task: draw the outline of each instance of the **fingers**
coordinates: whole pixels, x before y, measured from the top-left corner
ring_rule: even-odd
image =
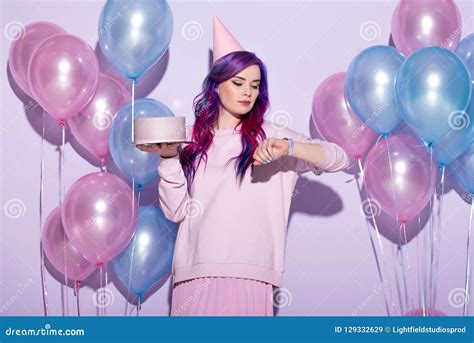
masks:
[[[147,151],[148,149],[148,147],[146,145],[140,144],[135,146],[137,147],[136,148],[140,149],[138,150]]]
[[[142,151],[151,153],[155,152],[159,152],[163,147],[160,143],[152,143],[148,144],[142,144],[136,145],[137,148]]]
[[[153,151],[157,149],[161,149],[165,148],[172,147],[179,145],[179,143],[151,143],[147,144],[140,144],[136,145],[137,148],[144,151]]]
[[[259,152],[260,148],[260,144],[255,150],[253,157],[254,161],[254,165],[261,165],[266,163],[262,157]]]
[[[271,150],[271,141],[270,139],[266,139],[262,142],[262,146],[261,151],[265,158],[268,162],[272,161],[274,158],[274,157]]]
[[[265,139],[265,140],[261,142],[255,151],[253,158],[255,159],[254,165],[259,165],[266,164],[274,160],[274,155],[272,151],[271,144],[271,140],[269,139]]]
[[[253,158],[254,158],[255,162],[254,160],[254,165],[262,165],[267,163],[259,156],[260,155],[254,154]]]

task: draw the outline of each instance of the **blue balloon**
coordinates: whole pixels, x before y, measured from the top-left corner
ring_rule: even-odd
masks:
[[[112,261],[112,266],[118,278],[123,285],[128,288],[130,279],[130,286],[129,290],[138,297],[142,297],[144,293],[154,285],[158,283],[164,283],[170,274],[176,238],[177,224],[166,219],[163,213],[160,209],[150,206],[140,206],[138,210],[138,222],[136,231],[128,246],[118,255]]]
[[[173,19],[171,10],[165,0],[108,0],[101,13],[99,23],[99,41],[100,47],[105,57],[128,78],[136,80],[141,75],[151,66],[162,57],[169,45],[173,30]]]
[[[119,110],[114,118],[109,134],[109,145],[112,158],[117,166],[126,177],[131,180],[134,174],[136,184],[144,185],[152,181],[158,177],[158,173],[157,169],[160,162],[160,154],[148,153],[136,148],[132,141],[132,104],[128,103]],[[157,100],[145,98],[135,101],[135,119],[147,117],[169,117],[174,115],[169,108]]]
[[[397,102],[402,109],[403,117],[412,130],[427,143],[434,143],[451,129],[451,119],[464,112],[469,104],[471,92],[470,76],[462,60],[454,53],[446,49],[438,47],[426,47],[418,50],[409,56],[403,64],[396,78],[395,90]]]
[[[474,94],[471,94],[471,102],[466,112],[460,112],[450,118],[452,129],[441,138],[433,143],[433,157],[438,163],[446,165],[450,164],[464,152],[467,150],[473,140],[474,134]]]
[[[402,120],[401,112],[396,103],[393,90],[395,77],[400,67],[404,60],[404,56],[397,50],[388,46],[374,46],[360,52],[351,63],[347,72],[346,79],[346,98],[352,109],[360,118],[364,122],[375,131],[381,134],[387,134],[393,130]]]
[[[457,55],[462,59],[470,73],[471,79],[471,84],[474,84],[474,33],[472,33],[460,41],[458,48],[456,51]]]
[[[470,194],[474,194],[474,142],[471,142],[470,146],[467,151],[460,156],[457,160],[450,165],[450,168],[456,180],[462,187],[466,192]]]

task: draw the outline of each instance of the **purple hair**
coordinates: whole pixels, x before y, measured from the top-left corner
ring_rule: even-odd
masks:
[[[188,144],[184,149],[180,149],[180,161],[188,182],[188,191],[193,181],[197,168],[203,159],[207,164],[207,152],[212,142],[214,135],[213,127],[218,121],[220,101],[217,92],[219,84],[233,77],[246,68],[252,65],[259,65],[261,76],[259,86],[259,94],[250,112],[242,116],[241,123],[241,136],[242,150],[238,156],[230,158],[226,165],[235,160],[236,179],[241,183],[249,166],[253,167],[253,154],[260,140],[266,139],[265,131],[261,127],[264,121],[264,115],[269,105],[267,78],[266,68],[262,61],[253,53],[245,51],[238,51],[226,55],[216,61],[204,81],[202,87],[202,92],[196,96],[193,102],[193,107],[195,115],[195,121],[192,136],[193,143]]]

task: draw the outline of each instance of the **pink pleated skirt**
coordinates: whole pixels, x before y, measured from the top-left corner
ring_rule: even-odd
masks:
[[[201,277],[190,280],[179,282],[174,285],[172,295],[172,303],[170,316],[273,316],[273,285],[260,281],[249,279],[229,277]]]

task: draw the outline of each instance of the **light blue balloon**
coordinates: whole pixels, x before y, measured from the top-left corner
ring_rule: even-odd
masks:
[[[138,222],[136,231],[128,246],[118,255],[112,261],[112,266],[121,283],[128,289],[130,279],[130,286],[129,290],[138,297],[142,297],[144,293],[157,283],[164,283],[170,274],[176,238],[177,224],[166,219],[162,211],[158,208],[150,206],[140,206],[138,210]]]
[[[397,50],[389,46],[373,46],[362,51],[354,58],[350,65],[346,75],[346,97],[352,109],[367,125],[380,134],[389,134],[402,120],[401,110],[397,107],[394,96],[394,80],[399,69],[404,60],[404,56]]]
[[[466,66],[466,67],[470,73],[471,79],[471,84],[474,84],[474,33],[472,33],[460,41],[458,48],[456,51],[457,55],[462,59]]]
[[[151,66],[162,57],[169,45],[173,31],[173,19],[171,10],[165,0],[108,0],[101,13],[99,23],[99,41],[100,47],[105,57],[128,78],[136,80],[141,75]]]
[[[402,109],[403,117],[412,130],[422,139],[429,144],[435,142],[451,129],[451,119],[466,110],[469,104],[471,92],[470,76],[462,60],[454,53],[446,49],[438,47],[428,47],[417,50],[406,59],[397,75],[395,87],[397,102]]]
[[[109,134],[109,145],[112,158],[119,169],[130,181],[135,174],[135,183],[142,185],[148,184],[158,177],[158,173],[157,169],[160,162],[160,155],[155,153],[150,153],[142,151],[136,147],[132,142],[132,104],[128,103],[119,110],[114,119]],[[169,117],[174,115],[169,108],[157,100],[145,98],[135,101],[135,119],[149,117]]]
[[[474,138],[474,94],[471,94],[471,102],[466,112],[461,112],[451,118],[452,127],[450,131],[437,141],[433,143],[433,157],[438,163],[446,165],[450,164],[464,152],[468,149]]]
[[[450,169],[453,175],[456,180],[462,187],[466,192],[470,194],[474,194],[474,143],[473,141],[467,151],[462,154],[459,158],[450,165]]]

